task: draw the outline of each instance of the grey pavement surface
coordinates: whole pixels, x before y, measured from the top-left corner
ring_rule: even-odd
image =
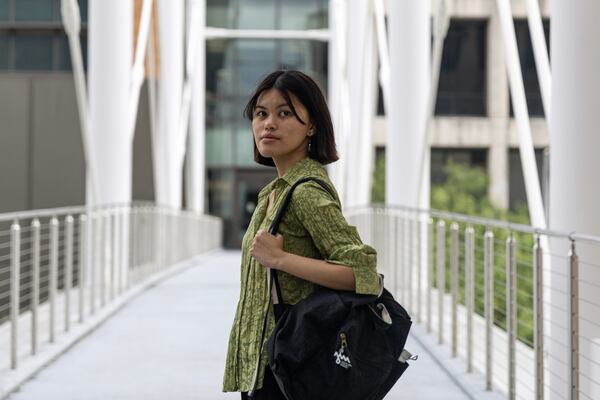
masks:
[[[240,399],[239,393],[221,393],[221,387],[227,341],[239,292],[239,267],[240,253],[236,251],[222,251],[216,253],[140,294],[105,323],[25,384],[7,399],[12,400],[205,400]],[[469,398],[414,339],[410,337],[407,347],[413,354],[420,354],[389,394],[386,399],[456,400]]]

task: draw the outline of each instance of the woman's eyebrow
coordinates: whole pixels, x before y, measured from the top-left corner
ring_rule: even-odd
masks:
[[[281,104],[275,107],[277,108],[288,107],[290,106],[286,103],[283,103]],[[268,108],[262,105],[258,104],[254,107],[257,108],[267,109]]]

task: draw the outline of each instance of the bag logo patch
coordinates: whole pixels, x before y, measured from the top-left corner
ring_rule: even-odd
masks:
[[[336,365],[338,365],[345,369],[353,368],[349,357],[345,353],[345,348],[347,348],[347,344],[346,335],[343,333],[340,334],[341,344],[339,350],[335,351],[333,357],[334,355]]]

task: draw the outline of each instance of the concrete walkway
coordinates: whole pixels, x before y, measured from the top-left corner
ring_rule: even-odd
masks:
[[[240,253],[235,251],[221,251],[142,293],[86,338],[11,395],[9,400],[199,400],[240,399],[239,394],[220,392],[227,341],[239,293],[239,267]],[[469,398],[412,337],[406,347],[414,354],[419,354],[419,360],[414,362],[385,399],[456,400]]]

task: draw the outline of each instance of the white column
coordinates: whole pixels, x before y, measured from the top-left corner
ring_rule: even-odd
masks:
[[[428,91],[430,83],[430,53],[431,49],[430,6],[429,1],[418,1],[402,0],[389,2],[389,14],[390,68],[392,72],[390,79],[390,100],[391,106],[387,113],[386,184],[386,203],[391,204],[413,206],[417,206],[420,175],[420,157],[424,131]]]
[[[162,204],[177,208],[181,208],[182,200],[182,184],[183,174],[182,159],[183,155],[180,146],[180,125],[184,64],[184,0],[158,0],[158,13],[160,61],[158,104],[158,121],[157,140],[159,159],[154,161],[159,163],[158,168],[163,170],[164,184],[158,185],[163,192],[159,191],[157,201]]]
[[[496,0],[500,25],[502,32],[504,53],[508,72],[511,97],[517,126],[519,143],[519,152],[521,160],[531,223],[536,227],[546,228],[547,224],[542,199],[541,188],[539,182],[539,175],[535,158],[529,115],[526,99],[522,73],[520,64],[510,0]]]
[[[329,58],[328,87],[328,102],[335,131],[336,144],[340,160],[327,166],[328,173],[338,192],[343,207],[346,207],[347,192],[346,187],[346,169],[348,153],[346,146],[350,128],[350,106],[347,73],[347,23],[348,13],[346,0],[331,0],[329,6],[329,45],[328,54]]]
[[[488,73],[487,80],[487,111],[493,126],[493,136],[489,147],[487,167],[489,179],[488,193],[493,204],[503,209],[508,209],[509,203],[509,149],[507,145],[508,141],[510,120],[509,113],[509,88],[506,64],[502,47],[502,34],[497,13],[493,13],[488,23],[487,56]]]
[[[551,1],[552,91],[552,113],[550,117],[550,225],[552,229],[585,233],[600,236],[600,213],[597,208],[600,203],[600,186],[598,182],[600,138],[600,48],[597,44],[597,39],[600,35],[600,3],[596,0],[580,0],[575,2]],[[600,304],[600,292],[591,285],[600,285],[600,268],[588,264],[600,265],[600,248],[596,246],[586,246],[580,242],[578,250],[582,264],[580,268],[580,282],[590,283],[580,285],[580,296],[585,302],[580,305],[581,317],[591,321],[598,321],[597,314],[592,314],[594,310],[588,304]],[[594,362],[579,361],[582,374],[593,377],[599,376],[599,367],[592,365],[600,363],[600,330],[597,325],[581,322],[581,335],[589,340],[580,340],[580,352]],[[558,276],[569,270],[565,261],[556,261],[551,265],[556,274],[552,276],[552,287],[561,288]],[[580,383],[585,398],[600,398],[599,386],[592,387],[588,379],[581,378]],[[551,307],[551,318],[559,325],[566,326],[566,316]],[[550,298],[553,304],[564,307],[564,299]],[[564,245],[559,248],[553,247],[553,252],[561,251],[560,255],[564,255]],[[552,389],[559,383],[550,381]]]
[[[91,143],[98,179],[98,198],[96,204],[131,202],[132,143],[131,137],[127,129],[131,75],[133,32],[133,3],[129,1],[115,0],[91,0],[89,6],[89,96]],[[88,195],[90,189],[88,184]]]
[[[350,134],[347,139],[347,161],[346,165],[348,172],[346,185],[348,193],[347,202],[348,207],[369,204],[373,169],[373,120],[376,108],[377,80],[377,50],[375,39],[373,7],[370,2],[359,2],[349,9],[348,23],[352,28],[348,33],[348,77],[351,115]]]
[[[205,68],[206,59],[205,52],[206,44],[205,40],[206,14],[206,0],[191,1],[191,11],[196,17],[197,31],[194,68],[194,77],[191,82],[192,86],[192,105],[190,113],[190,126],[187,157],[187,205],[189,209],[199,213],[205,213],[205,179],[206,175],[205,154]]]

